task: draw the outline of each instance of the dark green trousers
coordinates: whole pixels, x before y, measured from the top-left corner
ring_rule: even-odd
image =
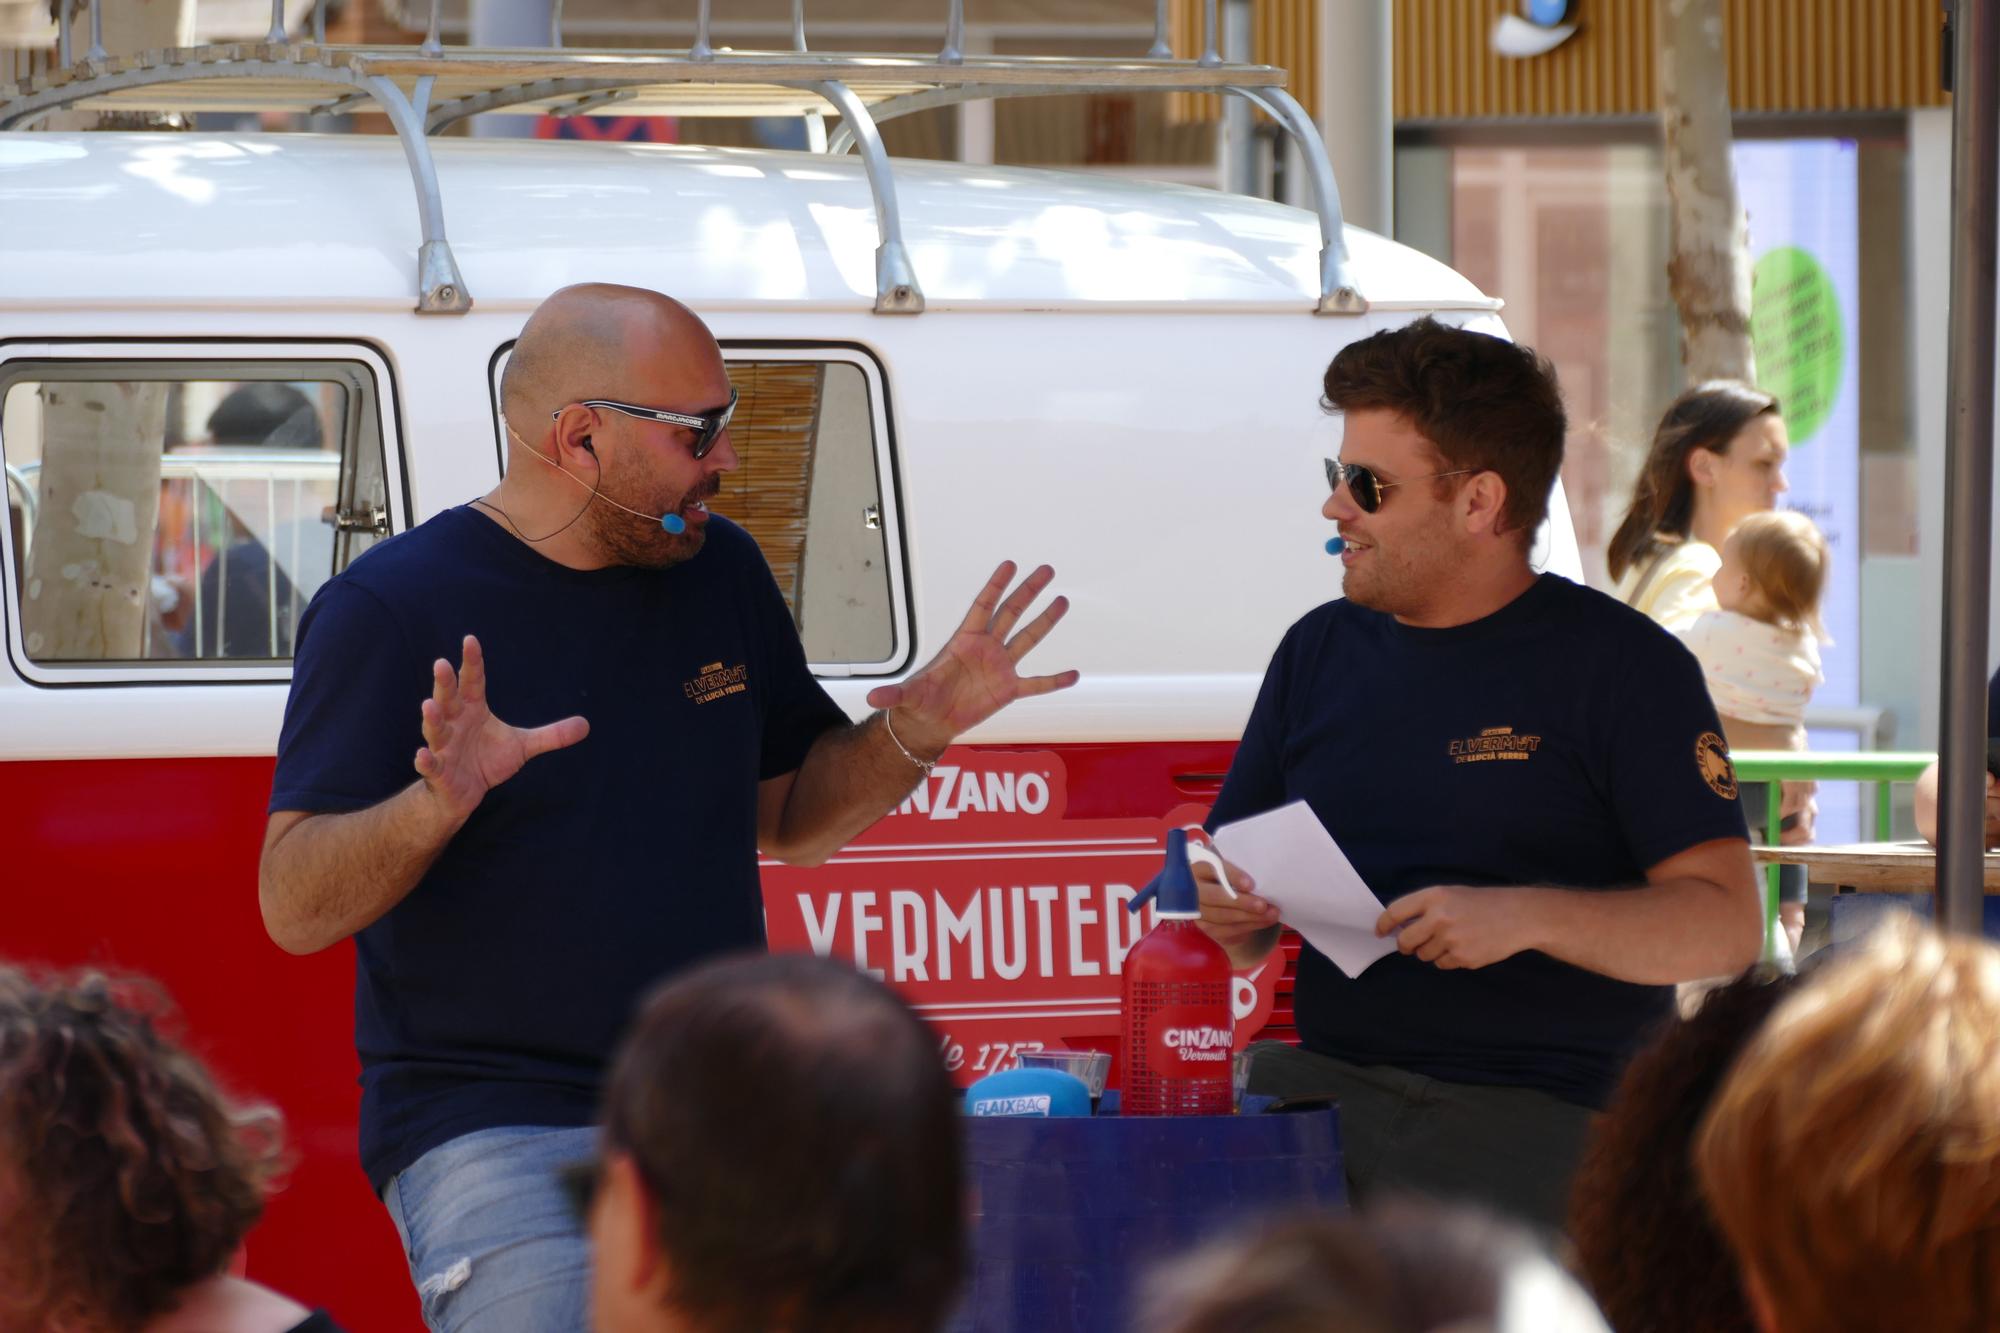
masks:
[[[1552,1235],[1563,1230],[1570,1182],[1596,1112],[1534,1089],[1450,1083],[1387,1066],[1360,1066],[1278,1042],[1253,1043],[1246,1092],[1284,1098],[1328,1096],[1336,1099],[1350,1196],[1359,1205],[1380,1194],[1414,1194],[1481,1205]]]

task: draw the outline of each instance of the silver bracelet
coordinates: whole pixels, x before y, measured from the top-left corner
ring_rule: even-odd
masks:
[[[934,769],[937,761],[933,760],[927,761],[916,756],[901,742],[894,731],[890,718],[889,711],[885,709],[881,712],[886,732],[899,751],[928,777]]]

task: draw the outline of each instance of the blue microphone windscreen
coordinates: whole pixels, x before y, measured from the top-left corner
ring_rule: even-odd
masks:
[[[1338,555],[1343,552],[1345,543],[1343,538],[1337,536],[1326,540],[1325,549],[1329,555]]]
[[[1059,1070],[1033,1068],[1009,1070],[987,1076],[971,1085],[965,1095],[965,1113],[972,1116],[1031,1117],[1088,1116],[1092,1113],[1088,1090],[1079,1078]]]
[[[661,525],[666,532],[673,535],[678,535],[685,531],[687,524],[677,513],[670,512],[661,517]]]

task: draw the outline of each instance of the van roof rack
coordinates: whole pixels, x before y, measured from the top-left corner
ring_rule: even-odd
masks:
[[[102,45],[102,0],[90,4],[91,48],[78,60],[71,51],[72,0],[60,0],[58,67],[0,90],[0,130],[21,129],[59,109],[168,112],[251,111],[344,114],[373,107],[386,115],[402,143],[415,188],[421,231],[417,276],[419,313],[461,314],[473,304],[447,240],[440,187],[427,137],[476,113],[582,115],[612,104],[625,114],[807,116],[815,145],[832,154],[858,148],[876,209],[877,313],[921,313],[924,297],[903,243],[893,169],[876,127],[897,115],[974,100],[1110,92],[1203,92],[1240,96],[1267,113],[1298,144],[1316,202],[1321,234],[1319,314],[1359,314],[1368,306],[1350,276],[1338,190],[1323,140],[1276,67],[1223,61],[1218,48],[1218,0],[1204,0],[1204,51],[1194,59],[1175,59],[1167,42],[1168,0],[1156,0],[1154,42],[1145,55],[1126,60],[964,54],[964,0],[948,0],[943,45],[933,54],[816,53],[806,46],[805,0],[794,0],[791,51],[718,50],[711,41],[710,0],[700,0],[693,43],[676,50],[575,49],[562,45],[562,0],[554,0],[549,49],[446,48],[439,39],[439,0],[431,0],[429,32],[416,46],[344,46],[325,43],[326,0],[313,3],[311,43],[293,43],[284,31],[283,0],[272,0],[272,25],[264,42],[209,45],[111,57]],[[829,109],[841,119],[829,138],[819,117]]]

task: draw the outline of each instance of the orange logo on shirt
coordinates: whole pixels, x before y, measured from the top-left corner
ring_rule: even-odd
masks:
[[[683,683],[683,689],[686,696],[698,705],[747,691],[747,666],[740,664],[727,668],[720,661],[705,665],[697,676]]]
[[[1448,751],[1455,764],[1462,764],[1498,760],[1527,761],[1538,750],[1542,737],[1538,735],[1517,735],[1511,727],[1484,728],[1477,736],[1453,740],[1448,744]]]
[[[1715,794],[1726,800],[1735,800],[1738,794],[1738,784],[1728,752],[1726,743],[1721,736],[1713,732],[1705,732],[1697,740],[1695,750],[1697,765],[1702,776]]]

